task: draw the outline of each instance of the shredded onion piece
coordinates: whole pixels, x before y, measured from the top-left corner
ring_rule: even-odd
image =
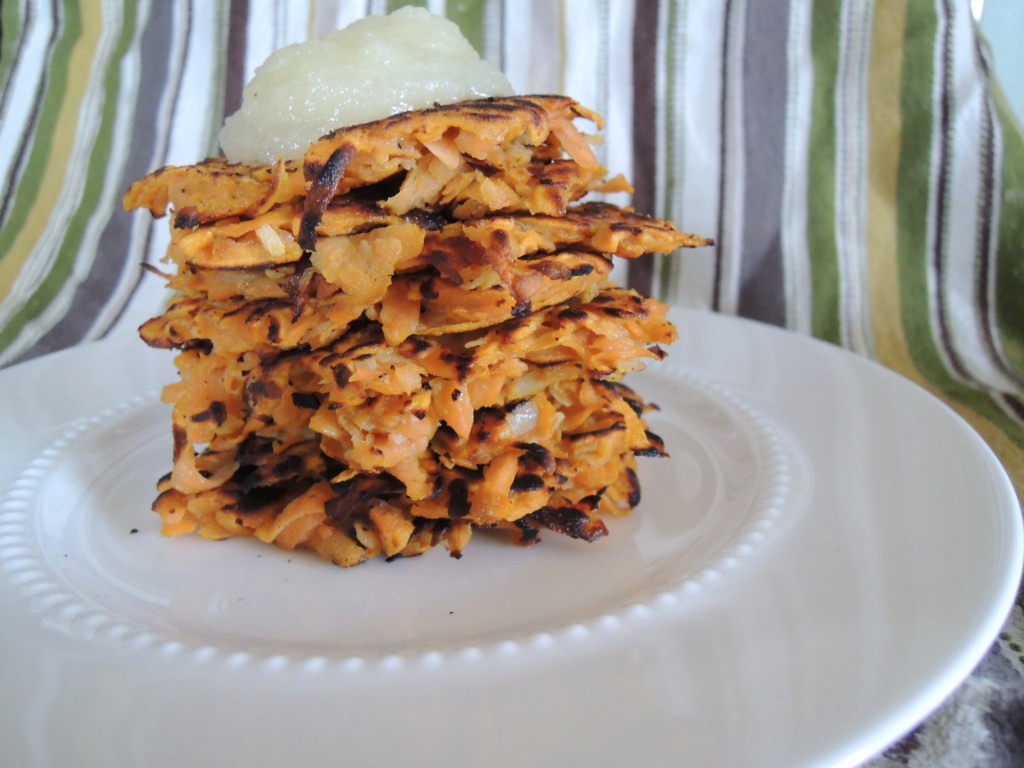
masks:
[[[285,247],[284,243],[276,231],[268,224],[265,223],[256,229],[255,233],[258,238],[266,250],[273,256],[277,258],[283,255],[285,251]]]
[[[529,400],[517,405],[507,417],[507,422],[511,431],[515,436],[519,437],[532,431],[536,426],[539,414],[536,402]]]

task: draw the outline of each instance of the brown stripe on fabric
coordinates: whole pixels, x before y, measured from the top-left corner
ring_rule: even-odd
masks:
[[[499,21],[498,48],[498,69],[504,72],[509,60],[509,46],[505,29],[505,14],[508,12],[505,7],[505,0],[498,0],[498,17]]]
[[[939,110],[938,141],[939,156],[937,160],[935,220],[934,227],[934,247],[932,256],[936,290],[935,310],[940,342],[946,360],[956,375],[965,380],[971,379],[954,347],[946,303],[943,296],[943,287],[946,283],[947,257],[947,210],[949,206],[950,167],[953,161],[951,144],[953,139],[952,114],[954,106],[953,59],[953,16],[952,0],[942,0],[937,5],[941,20],[941,49]]]
[[[993,255],[996,224],[995,216],[996,176],[999,171],[995,147],[995,125],[997,121],[990,85],[992,75],[980,35],[974,35],[974,56],[983,92],[983,105],[980,118],[980,132],[981,152],[978,203],[978,231],[976,237],[977,279],[974,298],[978,311],[983,340],[986,349],[1002,373],[1019,384],[1024,385],[1024,380],[1016,369],[1007,364],[996,339],[991,298],[995,272]]]
[[[1012,413],[1018,422],[1024,422],[1024,403],[1020,398],[1010,393],[1002,393],[1000,397],[1009,412]]]
[[[785,175],[787,60],[789,3],[747,3],[744,25],[742,78],[744,195],[738,314],[777,325],[784,325],[786,320],[785,295],[781,238],[781,222]]]
[[[507,36],[504,29],[504,22],[507,12],[505,0],[498,0],[495,18],[497,19],[497,33],[496,38],[499,42],[498,49],[498,56],[497,67],[505,73],[508,60],[508,47]]]
[[[172,110],[168,119],[172,126],[175,122],[175,117],[179,112],[179,104],[185,94],[182,87],[185,65],[192,57],[192,29],[195,11],[193,6],[190,2],[185,18],[185,26],[181,33],[184,41],[183,49],[178,56],[177,77],[173,85]],[[126,170],[125,181],[132,182],[156,168],[165,165],[168,159],[169,141],[162,146],[162,153],[158,161],[151,161],[150,166],[143,169],[139,175],[133,177]],[[139,265],[134,265],[135,273],[135,281],[130,293],[134,295],[137,291],[141,282],[150,274]],[[151,227],[145,229],[144,240],[140,247],[140,252],[144,254],[148,253],[153,231]],[[104,334],[119,321],[127,307],[127,301],[119,310],[116,316],[112,318],[107,328],[103,329]],[[170,62],[170,56],[176,54],[170,53],[167,58]]]
[[[153,150],[159,135],[160,103],[165,90],[146,84],[161,84],[176,91],[180,90],[180,76],[171,83],[169,76],[174,8],[172,3],[154,3],[141,39],[139,83],[125,167],[118,188],[123,191],[133,182],[152,170]],[[142,272],[139,264],[127,264],[127,247],[131,240],[132,217],[116,206],[99,239],[94,262],[85,279],[76,289],[68,313],[35,344],[18,359],[22,360],[34,357],[81,342],[96,318],[111,299],[121,276],[128,269]]]
[[[990,274],[990,251],[992,244],[992,236],[994,201],[994,176],[995,160],[994,137],[994,120],[990,95],[987,84],[990,74],[983,56],[980,51],[976,50],[975,56],[983,76],[985,94],[981,118],[981,174],[979,196],[979,224],[976,241],[976,251],[980,262],[978,271],[980,278],[975,298],[982,318],[988,319],[991,309],[988,292],[988,278]],[[983,323],[987,345],[994,350],[995,346],[992,340],[991,328],[988,323]],[[980,46],[980,40],[976,40],[976,45]]]
[[[14,50],[8,52],[0,51],[0,63],[7,57],[6,70],[6,76],[0,84],[0,115],[4,114],[12,90],[19,64],[29,37],[29,32],[34,24],[35,7],[33,3],[27,3],[25,7],[25,15],[21,25],[21,32],[16,38]],[[0,17],[0,26],[2,26],[2,17]],[[2,35],[0,35],[0,41],[2,41]]]
[[[42,74],[25,128],[19,139],[17,148],[14,153],[14,158],[6,178],[2,180],[3,195],[0,199],[0,229],[5,228],[17,191],[17,181],[21,176],[29,157],[31,143],[35,137],[39,118],[49,84],[51,71],[49,67],[44,66]],[[62,5],[56,0],[52,4],[53,26],[42,57],[44,61],[49,62],[63,30]],[[27,3],[28,13],[32,13],[33,3]]]
[[[223,113],[224,119],[240,109],[245,81],[246,46],[249,11],[249,0],[231,0],[229,20]]]
[[[657,137],[656,133],[657,99],[656,55],[659,17],[657,0],[637,0],[634,13],[632,42],[633,86],[633,177],[632,182],[634,187],[633,204],[638,211],[656,215],[656,189],[655,182]],[[643,293],[651,293],[653,281],[653,258],[647,255],[630,263],[628,271],[628,285]]]

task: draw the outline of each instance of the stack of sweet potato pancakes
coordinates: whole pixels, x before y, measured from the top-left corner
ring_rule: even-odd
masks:
[[[576,123],[580,118],[600,127],[600,117],[566,97],[532,96],[479,100],[422,110],[335,131],[312,143],[301,162],[280,160],[271,166],[232,165],[215,158],[194,166],[162,168],[135,183],[124,197],[125,208],[172,214],[168,281],[174,292],[168,309],[139,330],[153,347],[176,348],[180,380],[165,387],[164,400],[173,404],[173,470],[159,481],[155,507],[166,535],[196,532],[211,540],[246,535],[287,548],[306,547],[339,565],[350,566],[380,554],[388,558],[415,555],[441,543],[459,557],[474,528],[500,529],[519,544],[534,541],[542,528],[591,542],[606,532],[600,514],[624,514],[640,500],[635,457],[663,455],[663,443],[644,426],[645,402],[620,381],[676,338],[663,304],[608,282],[612,259],[707,244],[669,224],[607,203],[579,202],[588,193],[630,189],[620,177],[609,180]]]

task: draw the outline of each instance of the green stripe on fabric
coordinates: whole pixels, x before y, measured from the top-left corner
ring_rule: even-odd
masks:
[[[77,3],[69,3],[64,6],[65,15],[59,37],[46,67],[50,75],[40,109],[36,132],[25,168],[35,170],[22,174],[6,224],[0,232],[0,260],[7,258],[20,231],[22,222],[37,203],[44,175],[41,171],[47,164],[52,143],[59,126],[58,117],[67,92],[70,60],[76,43],[82,33],[81,10]],[[0,350],[7,345],[0,343]]]
[[[124,5],[124,16],[116,44],[107,63],[103,83],[104,95],[100,123],[89,159],[81,203],[69,221],[56,258],[50,270],[23,306],[0,332],[0,350],[8,348],[25,324],[42,313],[71,277],[86,228],[92,215],[95,202],[100,199],[108,171],[121,81],[121,64],[131,42],[135,27],[136,3],[130,2]]]
[[[996,325],[1005,354],[1012,366],[1018,371],[1024,373],[1024,138],[1016,121],[1005,103],[998,103],[997,112],[1004,139],[1001,184],[1001,208],[997,238],[995,310]]]
[[[0,3],[0,83],[6,83],[13,65],[15,52],[17,48],[17,43],[22,34],[24,21],[20,13],[20,4],[15,2]]]
[[[902,76],[900,158],[897,198],[898,224],[898,265],[900,289],[900,310],[909,349],[915,365],[928,380],[948,382],[948,375],[933,337],[928,277],[931,271],[929,247],[929,209],[933,145],[940,138],[933,135],[933,110],[938,108],[932,97],[932,83],[939,74],[934,71],[934,50],[941,42],[938,38],[938,17],[934,4],[910,2],[907,9],[905,48]]]
[[[445,15],[459,26],[463,34],[476,50],[481,57],[485,55],[485,23],[484,19],[485,3],[472,0],[448,0],[445,11]]]
[[[840,47],[840,25],[835,18],[835,3],[831,0],[814,0],[812,11],[811,49],[814,69],[814,78],[808,164],[809,181],[808,188],[815,191],[807,199],[808,221],[807,239],[811,263],[812,314],[811,327],[813,335],[838,344],[841,340],[840,298],[841,282],[835,231],[836,115],[834,90]]]
[[[212,55],[214,70],[211,74],[211,82],[215,84],[211,91],[211,106],[208,117],[207,154],[212,157],[220,154],[219,133],[226,115],[224,114],[226,98],[228,45],[230,10],[230,2],[215,3],[214,22],[217,32],[216,37],[218,48]],[[188,12],[193,24],[197,21],[190,8]]]
[[[176,11],[169,2],[149,6],[145,19],[141,3],[129,55],[139,54],[139,66],[135,75],[121,87],[127,92],[122,98],[112,152],[122,149],[124,165],[118,178],[118,168],[111,166],[107,180],[120,178],[106,192],[115,196],[152,169],[153,152],[160,142],[162,107],[170,95],[178,92],[181,73],[171,62],[176,36],[167,33],[173,28]],[[89,271],[75,287],[75,292],[65,314],[27,349],[18,351],[18,360],[23,360],[80,343],[87,337],[92,338],[105,334],[119,319],[131,296],[119,290],[129,273],[137,270],[138,260],[132,255],[135,218],[118,211],[104,223],[96,245],[96,251]],[[127,83],[162,83],[162,88],[133,88],[129,95]],[[130,126],[122,124],[125,104],[130,104],[133,117]],[[137,277],[132,283],[138,285]]]
[[[427,7],[427,0],[387,0],[386,7],[386,13],[391,13],[404,6]]]
[[[934,101],[931,86],[935,75],[934,58],[935,46],[939,44],[937,11],[931,4],[910,2],[908,6],[902,82],[900,156],[897,197],[898,227],[898,258],[900,311],[910,356],[922,383],[949,402],[995,444],[991,428],[995,427],[1016,450],[1017,463],[1024,444],[1024,429],[1010,418],[988,392],[964,384],[952,376],[939,352],[938,341],[933,334],[928,277],[930,269],[928,204],[932,179],[932,144],[941,138],[932,135]],[[1001,215],[1011,220],[1000,234],[1001,259],[1020,258],[1020,210],[1017,206],[1016,211],[1006,208]],[[1017,163],[1016,171],[1003,170],[1005,179],[1019,178],[1022,160],[1019,147],[1007,142],[1011,153],[1004,160],[1004,170]],[[1002,296],[1002,302],[1009,305],[1018,300],[1020,293]],[[1004,445],[1000,457],[1013,466],[1014,460]],[[1001,281],[996,292],[1002,294],[1010,287]],[[1001,261],[1004,272],[1001,278],[1006,281],[1008,265]],[[1013,197],[1013,192],[1004,187],[1003,197]]]

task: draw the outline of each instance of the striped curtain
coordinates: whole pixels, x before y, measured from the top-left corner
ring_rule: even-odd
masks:
[[[1019,486],[1024,482],[1024,300],[1024,143],[991,79],[989,55],[973,25],[968,0],[813,0],[765,3],[748,0],[533,0],[436,0],[422,4],[455,20],[482,54],[500,65],[520,93],[565,92],[608,117],[601,160],[636,184],[633,205],[718,240],[714,250],[641,261],[619,277],[668,301],[751,317],[818,336],[878,360],[950,401],[994,447]],[[120,331],[129,332],[160,303],[163,288],[139,266],[159,258],[167,241],[164,225],[121,213],[118,197],[131,181],[162,164],[188,164],[218,151],[216,135],[224,116],[239,106],[243,84],[271,51],[374,13],[389,12],[403,2],[240,0],[219,3],[100,0],[11,1],[0,12],[0,366]]]
[[[991,58],[971,18],[967,0],[432,0],[418,3],[454,19],[481,54],[501,66],[520,93],[564,92],[606,116],[601,160],[635,182],[632,205],[717,240],[716,248],[637,262],[619,278],[670,302],[753,318],[828,340],[879,361],[939,395],[970,421],[1000,456],[1020,491],[1024,484],[1024,140],[991,76]],[[164,164],[189,164],[217,152],[218,126],[239,104],[243,85],[270,51],[407,3],[370,0],[176,0],[5,0],[0,15],[0,366],[135,328],[164,300],[163,286],[141,266],[158,261],[167,243],[166,223],[121,212],[120,196],[131,181]],[[1015,647],[1024,646],[1024,622],[1018,609],[1002,645],[1003,659],[1020,674],[1024,669]]]

